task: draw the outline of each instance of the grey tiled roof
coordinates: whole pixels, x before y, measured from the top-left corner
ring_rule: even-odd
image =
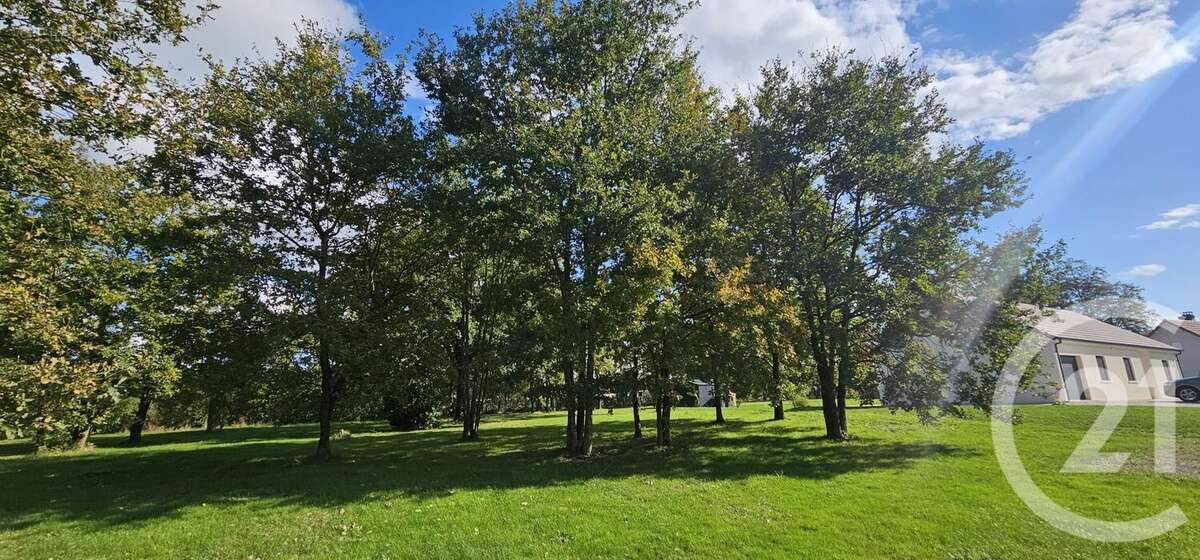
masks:
[[[1200,337],[1200,321],[1169,320],[1167,320],[1162,323],[1167,324]]]
[[[1048,336],[1077,341],[1137,347],[1162,350],[1180,351],[1178,348],[1120,328],[1072,311],[1060,310],[1050,310],[1054,315],[1041,319],[1035,328]]]

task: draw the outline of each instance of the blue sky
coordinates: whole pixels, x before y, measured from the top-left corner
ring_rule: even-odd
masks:
[[[918,49],[921,60],[939,75],[939,89],[960,123],[952,136],[959,141],[979,136],[996,149],[1011,149],[1020,159],[1030,181],[1032,199],[1025,207],[1005,214],[989,224],[994,232],[1040,220],[1049,239],[1067,239],[1073,255],[1108,269],[1112,276],[1144,286],[1148,298],[1169,313],[1200,309],[1200,294],[1194,289],[1200,276],[1200,108],[1200,0],[703,0],[701,6],[681,23],[680,32],[693,37],[701,51],[701,63],[711,81],[729,91],[743,89],[754,80],[757,67],[771,57],[797,60],[796,53],[837,45],[870,57]],[[198,45],[224,59],[244,54],[251,44],[270,45],[269,37],[289,34],[291,26],[301,15],[346,26],[361,17],[371,29],[394,37],[398,45],[411,41],[420,27],[446,36],[456,26],[469,24],[473,12],[501,7],[503,1],[269,0],[257,2],[228,2],[187,48],[172,52],[185,71],[193,68],[183,54]]]

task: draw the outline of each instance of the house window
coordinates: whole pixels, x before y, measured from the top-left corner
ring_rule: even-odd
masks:
[[[1127,377],[1129,382],[1134,383],[1138,382],[1136,376],[1132,361],[1130,358],[1126,357],[1127,358],[1123,358],[1124,365],[1126,372]]]
[[[1169,361],[1167,360],[1163,360],[1162,363],[1164,375],[1166,380],[1172,380],[1173,376]]]
[[[1096,356],[1096,359],[1101,379],[1104,382],[1111,382],[1111,379],[1109,371],[1107,367],[1106,361],[1103,356]]]

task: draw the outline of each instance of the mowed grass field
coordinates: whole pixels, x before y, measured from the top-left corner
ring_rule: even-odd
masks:
[[[599,435],[594,459],[572,463],[559,458],[564,419],[560,413],[496,417],[483,426],[481,442],[460,443],[455,428],[409,433],[388,433],[381,424],[344,424],[354,437],[334,443],[339,457],[332,465],[306,461],[314,446],[315,426],[235,428],[208,435],[201,431],[150,433],[140,448],[121,447],[119,435],[96,437],[97,449],[85,453],[32,457],[26,442],[0,442],[0,557],[7,558],[760,558],[1195,558],[1200,556],[1200,408],[1178,410],[1180,474],[1153,474],[1153,410],[1132,407],[1104,450],[1134,453],[1120,474],[1060,474],[1060,468],[1101,409],[1090,407],[1028,407],[1016,441],[1032,475],[1048,495],[1078,513],[1110,520],[1136,519],[1178,504],[1191,521],[1167,535],[1133,544],[1102,544],[1055,531],[1026,508],[1008,487],[992,452],[989,422],[982,416],[922,426],[913,416],[879,409],[852,409],[848,420],[857,439],[843,444],[823,441],[819,409],[792,410],[784,422],[772,422],[766,404],[746,404],[728,412],[728,426],[712,425],[712,409],[678,409],[673,448],[653,448],[652,411],[645,412],[648,440],[630,440],[631,411],[597,415]]]

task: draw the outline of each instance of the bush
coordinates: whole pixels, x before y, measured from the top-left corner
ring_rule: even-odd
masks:
[[[432,391],[427,391],[415,384],[405,384],[407,385],[395,388],[383,399],[384,414],[392,428],[399,431],[409,431],[425,429],[435,426],[437,420],[439,405],[436,399],[431,397]]]

